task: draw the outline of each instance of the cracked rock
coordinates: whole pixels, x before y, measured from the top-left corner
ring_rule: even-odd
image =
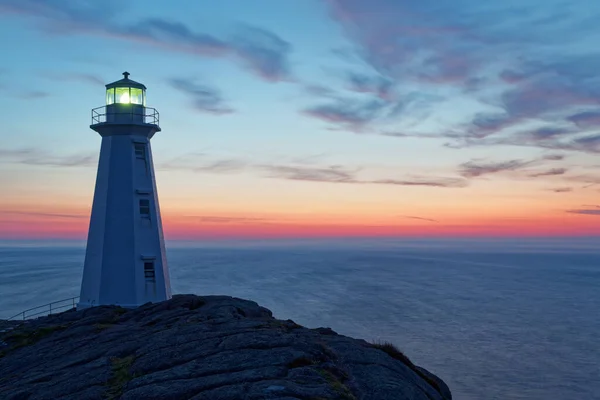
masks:
[[[128,309],[112,306],[101,306],[79,311],[70,311],[19,323],[0,322],[0,399],[55,400],[113,399],[234,400],[241,399],[318,400],[448,400],[452,398],[450,391],[442,380],[430,372],[415,365],[391,344],[376,345],[340,335],[328,328],[307,329],[289,320],[276,320],[270,311],[251,301],[225,296],[176,295],[169,301]]]

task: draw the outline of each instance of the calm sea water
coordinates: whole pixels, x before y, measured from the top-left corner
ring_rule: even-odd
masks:
[[[386,340],[397,344],[413,361],[439,375],[448,383],[457,399],[600,399],[600,239],[573,240],[479,241],[354,240],[290,242],[174,243],[167,247],[174,293],[225,294],[254,300],[273,311],[276,317],[293,320],[308,327],[329,326],[340,333],[368,340]],[[0,317],[9,317],[26,308],[78,295],[84,254],[83,244],[4,243],[0,245]]]

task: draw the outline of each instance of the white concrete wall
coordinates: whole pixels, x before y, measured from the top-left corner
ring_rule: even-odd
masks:
[[[129,133],[122,125],[112,131],[110,126],[94,127],[103,137],[95,192],[89,230],[79,308],[110,304],[133,307],[149,302],[163,301],[171,297],[170,284],[161,219],[149,138],[155,133],[149,128],[146,133],[139,125],[133,126]],[[144,275],[144,258],[154,261],[155,275],[155,282],[149,282]],[[148,199],[150,203],[150,220],[141,217],[139,203],[139,199]],[[146,165],[135,157],[135,143],[146,145]]]

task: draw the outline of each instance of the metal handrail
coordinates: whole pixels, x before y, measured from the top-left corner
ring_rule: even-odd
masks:
[[[8,321],[18,319],[16,318],[22,317],[22,320],[28,319],[42,314],[47,315],[51,315],[54,311],[61,310],[65,308],[70,307],[75,310],[76,306],[76,300],[79,299],[79,296],[74,297],[57,301],[25,310],[17,314],[12,317],[7,319]],[[48,309],[29,314],[27,314],[31,311],[40,309],[48,306]],[[57,306],[52,306],[63,302],[69,302],[71,303]]]
[[[129,116],[129,120],[133,122],[136,118],[133,117],[140,117],[144,123],[154,125],[159,125],[159,113],[155,108],[149,107],[141,107],[144,112],[137,112],[141,109],[138,107],[132,107],[130,112],[111,112],[107,113],[105,105],[91,110],[92,118],[92,125],[103,123],[107,123],[107,115],[116,116]],[[119,122],[122,123],[123,119],[119,117]]]

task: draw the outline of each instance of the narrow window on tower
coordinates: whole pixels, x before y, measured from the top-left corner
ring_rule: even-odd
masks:
[[[150,203],[149,199],[140,199],[139,202],[139,209],[141,218],[150,220]]]
[[[146,281],[149,282],[155,282],[155,269],[154,262],[152,261],[145,261],[144,264],[144,276]]]
[[[146,144],[142,143],[134,143],[134,149],[136,161],[136,169],[142,173],[142,176],[147,176],[148,174],[147,153],[146,148]]]
[[[146,160],[146,148],[144,144],[142,143],[135,143],[134,145],[134,149],[137,160],[138,159]]]

